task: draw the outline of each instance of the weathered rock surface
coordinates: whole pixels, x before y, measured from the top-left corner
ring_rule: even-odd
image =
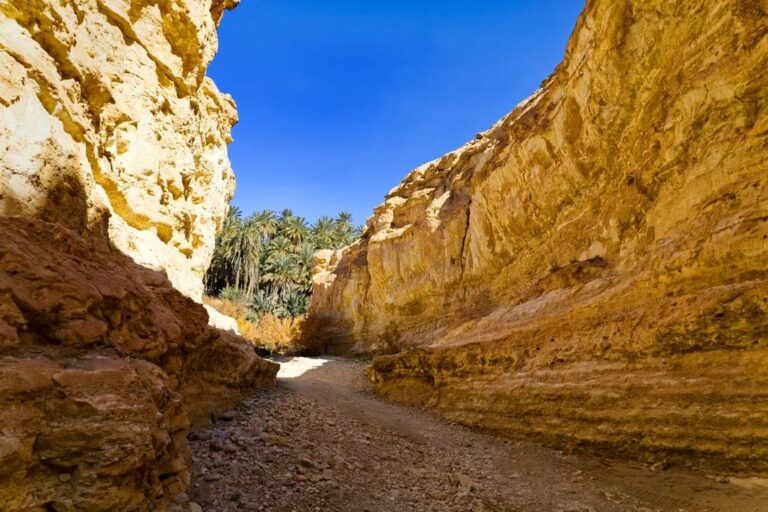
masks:
[[[187,429],[232,406],[256,388],[272,384],[278,366],[258,358],[247,340],[210,328],[206,311],[200,303],[203,276],[213,250],[215,230],[227,208],[234,182],[225,150],[236,115],[232,99],[219,93],[204,72],[216,49],[216,23],[235,0],[73,0],[0,0],[0,510],[160,511],[189,484]]]
[[[258,358],[251,345],[240,337],[210,328],[203,307],[173,288],[164,274],[138,266],[131,259],[110,247],[106,237],[93,233],[86,237],[53,223],[17,217],[0,217],[0,433],[0,510],[158,510],[189,483],[187,428],[208,419],[213,412],[223,412],[256,388],[272,385],[278,365]]]
[[[216,27],[224,9],[238,3],[232,0],[79,0],[60,2],[45,0],[0,0],[0,214],[34,216],[77,228],[84,218],[100,217],[100,211],[110,211],[109,232],[114,245],[142,265],[166,271],[175,286],[189,296],[201,301],[202,279],[213,251],[215,230],[225,214],[235,183],[225,148],[237,113],[231,97],[219,93],[205,71],[217,48]]]
[[[590,448],[608,454],[747,472],[768,471],[768,197],[768,13],[764,2],[727,1],[589,0],[568,45],[565,60],[536,93],[488,131],[460,149],[413,171],[376,210],[361,241],[341,251],[317,255],[311,326],[335,352],[405,352],[376,359],[369,374],[382,394],[406,402],[428,404],[452,419],[507,435],[537,438],[553,446]]]

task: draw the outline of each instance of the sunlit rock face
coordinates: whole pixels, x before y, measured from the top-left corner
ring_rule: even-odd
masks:
[[[208,327],[209,316],[201,304],[202,277],[214,246],[215,230],[225,212],[234,184],[225,149],[236,114],[231,99],[219,93],[204,73],[216,47],[215,25],[232,0],[163,0],[156,2],[105,0],[0,0],[0,511],[160,511],[189,484],[187,429],[274,381],[277,365],[259,358],[246,339]]]
[[[724,1],[589,0],[569,42],[564,61],[538,91],[490,129],[460,149],[411,172],[374,212],[361,241],[339,252],[318,255],[310,323],[333,351],[401,353],[376,359],[369,374],[384,395],[407,402],[427,404],[454,420],[506,435],[531,437],[564,448],[586,448],[608,454],[749,472],[768,470],[768,409],[764,406],[768,372],[768,203],[768,13],[764,2]]]
[[[188,296],[201,300],[202,280],[213,250],[215,231],[224,215],[235,184],[225,148],[237,114],[231,97],[220,93],[204,72],[217,48],[216,27],[224,8],[234,6],[233,0],[78,0],[63,2],[44,0],[0,0],[0,214],[34,216],[80,229],[80,210],[87,210],[91,219],[102,211],[110,211],[109,232],[114,245],[143,265],[165,271],[175,286]]]

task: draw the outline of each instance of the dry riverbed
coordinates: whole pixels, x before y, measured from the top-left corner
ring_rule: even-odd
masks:
[[[363,363],[349,360],[296,358],[283,363],[276,388],[260,392],[210,426],[190,434],[193,451],[193,480],[189,493],[177,497],[177,510],[225,512],[238,510],[276,512],[289,511],[482,511],[569,512],[768,512],[768,491],[757,481],[736,481],[690,475],[671,467],[664,471],[565,454],[523,442],[502,440],[449,423],[429,413],[389,403],[372,395],[362,375]]]

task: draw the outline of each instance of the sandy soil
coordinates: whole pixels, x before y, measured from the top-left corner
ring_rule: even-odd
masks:
[[[283,362],[275,389],[256,395],[203,430],[189,434],[193,448],[193,480],[189,495],[178,501],[192,500],[192,510],[219,511],[408,511],[677,512],[768,512],[768,489],[761,480],[740,480],[692,475],[675,468],[661,470],[562,453],[525,442],[502,440],[452,424],[427,412],[391,403],[373,396],[363,376],[364,363],[349,360],[296,358]]]

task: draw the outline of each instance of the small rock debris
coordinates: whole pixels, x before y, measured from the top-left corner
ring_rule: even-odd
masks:
[[[333,360],[300,381],[283,381],[273,389],[255,394],[225,419],[188,435],[193,454],[192,481],[186,504],[173,503],[173,512],[223,512],[236,511],[277,512],[333,511],[406,512],[596,512],[727,511],[757,512],[750,501],[723,501],[724,506],[709,506],[723,498],[724,485],[708,479],[679,478],[670,471],[659,472],[584,459],[527,443],[507,441],[478,433],[425,412],[394,404],[372,396],[363,377],[363,362]],[[720,489],[710,493],[707,486]]]

